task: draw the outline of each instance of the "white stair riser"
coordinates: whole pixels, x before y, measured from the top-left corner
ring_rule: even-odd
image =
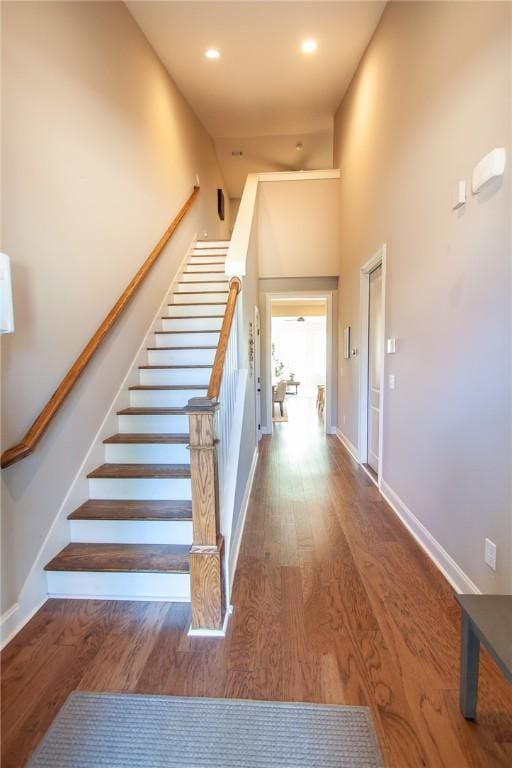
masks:
[[[89,543],[134,544],[170,544],[191,545],[193,536],[191,521],[162,521],[140,520],[70,520],[70,533],[72,542]]]
[[[215,241],[197,240],[194,245],[194,250],[213,249],[226,249],[229,247],[231,240],[225,240]]]
[[[200,333],[183,332],[166,334],[164,333],[155,333],[155,345],[158,347],[165,347],[169,346],[176,347],[205,346],[217,346],[220,334],[216,331]]]
[[[218,276],[219,273],[224,275],[224,263],[217,264],[213,259],[205,264],[187,263],[186,270],[182,275],[182,279],[193,279],[193,273],[200,273],[208,271],[213,276]]]
[[[189,428],[187,415],[183,414],[171,415],[140,415],[128,414],[118,416],[118,431],[121,433],[176,433],[181,434],[188,433]]]
[[[192,397],[205,397],[207,388],[199,390],[190,389],[176,390],[130,390],[130,406],[135,407],[184,407]]]
[[[198,317],[186,318],[162,318],[162,330],[175,331],[194,331],[198,330],[211,331],[221,331],[223,316],[219,316],[217,317],[206,317],[202,318]]]
[[[194,293],[196,292],[187,293],[175,292],[173,295],[173,305],[180,304],[193,304],[200,303],[198,304],[215,303],[220,302],[225,304],[227,301],[227,292],[220,292],[205,293],[203,292]]]
[[[188,574],[168,573],[106,572],[82,572],[51,571],[47,573],[48,597],[75,598],[110,599],[143,600],[157,600],[176,602],[188,602],[190,598],[190,578]]]
[[[199,384],[203,385],[209,382],[211,374],[212,366],[198,368],[177,368],[167,369],[163,368],[149,369],[139,369],[139,383],[144,386],[149,385],[182,385]]]
[[[152,478],[89,478],[89,485],[90,499],[157,500],[191,500],[191,482],[189,478],[174,478],[170,479]]]
[[[188,464],[190,461],[190,453],[186,444],[117,444],[105,444],[105,461],[108,463],[159,463]]]
[[[204,282],[208,283],[215,282],[220,282],[224,283],[229,282],[229,277],[221,272],[209,271],[205,267],[202,271],[183,272],[180,277],[180,283],[189,283]],[[222,268],[222,265],[218,266]]]
[[[203,269],[207,268],[211,265],[219,266],[219,262],[220,262],[224,270],[226,258],[225,254],[216,256],[210,255],[196,255],[191,257],[187,264],[187,268],[194,266],[199,266]]]
[[[222,317],[224,316],[225,308],[225,304],[205,304],[203,305],[199,304],[191,306],[181,306],[177,304],[168,305],[167,312],[168,318],[191,317],[211,316]]]
[[[149,365],[193,365],[198,364],[213,365],[216,349],[152,349],[148,351],[148,361]]]
[[[176,291],[179,293],[188,293],[192,292],[197,293],[201,293],[213,291],[225,292],[229,290],[229,282],[226,280],[220,280],[216,281],[186,282],[177,283]]]

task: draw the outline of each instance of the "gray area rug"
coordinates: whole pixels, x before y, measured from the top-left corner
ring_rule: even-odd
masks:
[[[30,768],[180,768],[187,766],[198,768],[383,768],[369,710],[364,707],[350,707],[228,699],[191,698],[122,694],[103,694],[75,692],[70,695],[29,763]]]

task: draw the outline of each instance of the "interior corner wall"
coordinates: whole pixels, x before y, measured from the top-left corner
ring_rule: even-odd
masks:
[[[229,209],[224,224],[217,218],[216,189],[224,186],[212,141],[170,78],[122,2],[11,2],[2,4],[2,248],[12,259],[16,333],[2,337],[2,448],[16,444],[192,191],[198,173],[201,187],[200,196],[173,239],[90,365],[34,454],[2,472],[2,612],[14,605],[65,495],[195,232],[213,239],[228,237]]]
[[[384,389],[383,481],[385,485],[482,592],[512,592],[511,427],[511,5],[498,2],[390,2],[335,118],[335,164],[341,170],[341,326],[351,326],[353,346],[358,347],[360,335],[360,266],[387,242],[385,336],[397,338],[397,353],[385,357],[385,373],[396,376],[396,389]],[[470,180],[474,165],[494,147],[507,147],[506,176],[490,184],[459,210],[451,210],[452,191],[459,180]],[[358,357],[345,361],[340,379],[339,427],[353,444],[358,446]],[[484,540],[487,536],[498,545],[496,573],[484,563]]]

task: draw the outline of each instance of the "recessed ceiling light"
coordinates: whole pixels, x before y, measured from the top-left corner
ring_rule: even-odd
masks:
[[[216,59],[220,58],[220,53],[217,49],[213,48],[210,48],[205,51],[205,57],[209,59]]]
[[[304,54],[310,54],[316,51],[318,46],[316,41],[313,39],[307,39],[302,42],[301,49]]]

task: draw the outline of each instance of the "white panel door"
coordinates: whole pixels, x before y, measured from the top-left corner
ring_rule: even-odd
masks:
[[[368,355],[368,417],[367,421],[368,427],[368,464],[377,474],[379,470],[379,436],[381,391],[382,383],[381,379],[383,347],[382,286],[382,266],[380,266],[369,275],[369,329],[368,340],[369,344]]]

